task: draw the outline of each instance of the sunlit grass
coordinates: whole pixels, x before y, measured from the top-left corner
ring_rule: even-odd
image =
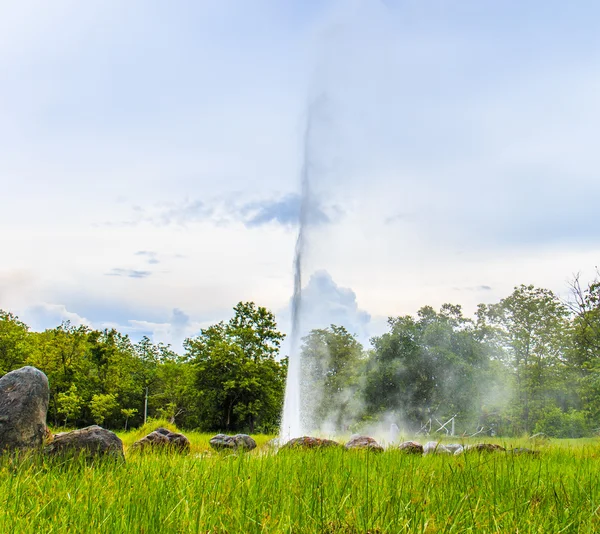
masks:
[[[0,532],[32,533],[61,532],[232,532],[500,532],[596,532],[600,530],[600,446],[596,440],[557,440],[539,447],[541,454],[535,457],[498,453],[455,456],[412,456],[389,450],[381,455],[340,450],[272,452],[264,445],[270,436],[258,436],[259,449],[247,454],[215,453],[208,448],[209,434],[188,433],[193,445],[191,454],[127,454],[126,464],[102,463],[87,465],[75,461],[53,464],[34,457],[14,462],[6,456],[0,460]],[[530,441],[494,439],[497,444],[532,447]],[[139,431],[121,435],[126,446],[138,438]]]

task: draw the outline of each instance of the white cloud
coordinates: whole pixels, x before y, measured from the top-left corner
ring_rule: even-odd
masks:
[[[339,286],[327,271],[321,270],[312,273],[302,289],[300,313],[300,337],[304,336],[313,329],[320,329],[327,328],[332,324],[345,327],[350,334],[354,335],[367,348],[371,336],[383,333],[384,322],[380,316],[373,321],[371,315],[359,306],[355,292],[351,288]],[[277,313],[281,328],[289,332],[291,323],[291,300],[288,306]],[[282,348],[282,353],[286,354],[291,348],[291,340],[289,336]]]
[[[33,330],[40,331],[58,326],[67,320],[74,327],[83,326],[93,327],[90,321],[74,312],[68,310],[64,304],[40,303],[25,310],[21,317]]]
[[[113,322],[170,339],[180,339],[171,309],[184,309],[192,325],[222,318],[239,300],[252,300],[276,310],[285,308],[292,292],[292,267],[295,232],[290,224],[297,207],[305,100],[323,94],[325,105],[316,119],[311,146],[312,189],[322,207],[337,207],[329,223],[309,230],[305,274],[325,269],[331,278],[322,295],[316,292],[315,318],[343,320],[363,338],[383,316],[415,312],[422,304],[461,303],[467,312],[479,301],[501,298],[522,281],[563,291],[571,273],[597,265],[600,245],[593,223],[600,198],[596,126],[600,121],[596,4],[548,6],[540,2],[488,4],[470,2],[448,9],[428,3],[385,2],[277,3],[212,2],[185,3],[177,7],[116,2],[86,3],[65,0],[49,3],[32,1],[0,5],[0,187],[0,306],[17,311],[46,303],[65,303],[65,310],[46,311],[48,320],[79,312],[97,326]],[[369,323],[360,322],[360,308],[374,315]],[[90,315],[97,302],[102,302],[102,319]],[[353,288],[353,299],[342,288]]]
[[[179,309],[174,308],[170,317],[166,322],[161,323],[139,320],[130,320],[128,325],[119,327],[119,329],[133,335],[148,335],[154,343],[162,343],[171,345],[176,352],[183,352],[182,346],[185,339],[197,335],[202,327],[207,325],[200,323],[191,321],[189,316]]]

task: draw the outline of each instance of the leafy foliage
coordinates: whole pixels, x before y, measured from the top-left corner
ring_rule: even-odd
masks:
[[[465,317],[460,306],[445,304],[437,311],[426,305],[414,316],[389,317],[387,332],[371,340],[372,347],[366,350],[350,332],[338,325],[311,331],[303,340],[301,351],[306,422],[308,427],[348,432],[352,423],[362,424],[383,419],[402,421],[406,429],[416,431],[429,424],[429,429],[456,415],[457,432],[486,432],[507,435],[542,431],[550,435],[574,437],[600,431],[600,275],[586,286],[576,277],[572,283],[572,302],[565,304],[549,290],[523,285],[495,304],[480,304],[474,318]],[[158,418],[187,429],[276,432],[281,412],[288,359],[279,354],[283,336],[271,311],[250,302],[240,302],[234,307],[232,319],[208,326],[186,341],[183,355],[146,337],[135,343],[114,329],[98,330],[66,323],[42,332],[33,332],[14,315],[0,310],[0,375],[27,364],[38,367],[48,375],[51,387],[48,419],[55,425],[83,426],[96,422],[110,428],[137,427],[148,418]]]
[[[335,429],[346,429],[360,408],[360,379],[364,367],[365,357],[362,345],[342,326],[331,325],[328,329],[315,329],[304,338],[301,353],[303,375],[301,381],[303,389],[303,398],[306,402],[304,417],[308,427],[320,428],[330,426]]]
[[[254,303],[239,303],[234,309],[234,317],[227,323],[221,322],[202,330],[196,338],[187,340],[185,345],[187,356],[196,369],[197,406],[202,428],[231,430],[247,428],[252,432],[258,428],[270,430],[276,428],[280,416],[285,382],[285,362],[276,360],[283,335],[277,329],[274,315],[264,307],[257,307]]]
[[[418,430],[422,424],[433,417],[449,417],[460,414],[463,422],[472,422],[477,416],[476,409],[481,406],[481,382],[489,363],[489,349],[481,340],[472,321],[463,316],[460,307],[445,304],[438,313],[428,306],[419,310],[417,318],[407,316],[389,319],[390,332],[373,339],[374,349],[367,365],[365,398],[368,413],[385,413],[394,412],[413,429]]]

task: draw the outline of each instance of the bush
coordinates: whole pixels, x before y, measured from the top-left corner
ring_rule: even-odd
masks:
[[[585,413],[581,411],[571,410],[567,412],[563,412],[560,408],[555,407],[545,413],[541,419],[537,423],[534,430],[535,433],[544,433],[551,437],[562,438],[578,438],[590,435],[590,430],[586,420]]]

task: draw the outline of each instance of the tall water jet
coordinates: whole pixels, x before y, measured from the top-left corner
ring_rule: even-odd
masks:
[[[301,200],[299,218],[299,227],[295,250],[294,263],[294,287],[292,301],[292,317],[291,350],[289,356],[284,403],[280,433],[280,439],[285,440],[303,435],[301,412],[301,356],[300,352],[302,295],[302,263],[305,252],[307,227],[309,223],[310,187],[310,141],[313,105],[308,108],[307,121],[303,141],[303,158],[301,176]]]

